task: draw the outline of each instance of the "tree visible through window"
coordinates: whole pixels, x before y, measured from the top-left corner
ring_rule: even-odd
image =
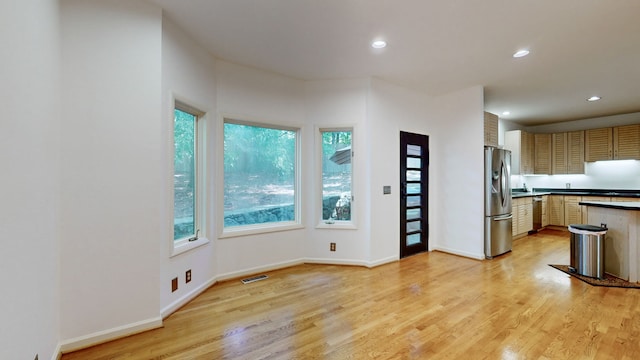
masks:
[[[296,166],[297,130],[261,126],[225,120],[224,129],[224,228],[267,223],[290,222],[296,220]]]
[[[322,146],[322,199],[323,209],[322,218],[325,222],[342,221],[351,221],[352,181],[352,130],[321,130]]]
[[[196,156],[197,116],[188,112],[176,108],[174,111],[174,240],[179,240],[192,237],[196,235],[197,228],[196,221],[196,185],[197,180],[196,171]]]

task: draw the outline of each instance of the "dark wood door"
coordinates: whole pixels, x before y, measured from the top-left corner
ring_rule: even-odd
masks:
[[[400,183],[401,187],[400,200],[400,258],[427,251],[428,247],[428,177],[429,149],[428,136],[414,133],[400,132]]]

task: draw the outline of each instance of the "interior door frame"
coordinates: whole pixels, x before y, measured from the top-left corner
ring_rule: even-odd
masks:
[[[400,131],[400,245],[400,258],[402,258],[419,253],[428,251],[428,239],[429,227],[428,220],[429,212],[428,206],[429,148],[429,137],[426,135]],[[420,242],[416,244],[408,245],[406,239],[410,232],[407,231],[407,179],[407,169],[412,170],[407,165],[407,157],[416,157],[407,155],[407,145],[411,144],[421,146],[422,150],[419,157],[421,161],[421,174],[419,182],[409,181],[409,183],[420,183],[420,203],[419,207],[421,210],[420,219],[421,223],[419,232],[420,234]],[[410,234],[418,233],[414,231]]]

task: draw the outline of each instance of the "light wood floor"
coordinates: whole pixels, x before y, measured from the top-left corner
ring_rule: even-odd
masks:
[[[569,264],[569,232],[546,230],[542,233],[515,240],[513,252],[490,261],[476,261],[439,252],[425,253],[372,269],[345,266],[303,265],[268,273],[270,279],[246,285],[233,281],[217,284],[165,320],[165,327],[63,356],[62,360],[87,359],[618,359],[640,359],[640,290],[594,287],[552,268],[547,264]]]

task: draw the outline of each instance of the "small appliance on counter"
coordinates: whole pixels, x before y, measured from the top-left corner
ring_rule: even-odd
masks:
[[[512,212],[510,179],[511,171],[511,151],[488,146],[485,146],[485,153],[484,160],[485,166],[484,189],[485,212],[484,233],[484,242],[485,256],[488,260],[512,250]]]

